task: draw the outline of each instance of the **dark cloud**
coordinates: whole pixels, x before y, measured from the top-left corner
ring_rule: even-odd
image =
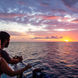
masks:
[[[45,29],[49,30],[53,31],[52,30],[56,28],[59,29],[59,28],[62,29],[60,28],[67,29],[72,29],[76,28],[77,30],[78,26],[78,20],[75,20],[71,21],[71,23],[69,22],[70,23],[66,22],[68,23],[64,22],[66,23],[62,22],[56,22],[58,21],[52,22],[54,21],[46,23],[47,27],[46,25]]]
[[[59,39],[64,38],[62,36],[58,37],[59,36],[51,36],[51,39]]]
[[[78,12],[78,0],[62,0],[67,7],[74,12]]]
[[[6,19],[11,18],[12,18],[12,19],[16,17],[22,17],[27,15],[23,14],[12,13],[8,14],[10,13],[0,13],[0,18],[8,18]]]
[[[62,36],[58,37],[59,36],[48,36],[44,37],[35,37],[32,39],[59,39],[64,38]]]
[[[62,0],[67,6],[71,6],[78,2],[78,0]]]
[[[49,32],[43,31],[32,31],[32,30],[26,33],[31,34],[32,34],[36,36],[42,36],[50,34]]]

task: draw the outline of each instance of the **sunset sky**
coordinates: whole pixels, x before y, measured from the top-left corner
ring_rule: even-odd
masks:
[[[23,41],[21,42],[27,41],[25,42],[29,41],[27,42],[33,41],[40,42],[47,41],[51,42],[56,41],[78,41],[78,0],[1,0],[0,3],[0,31],[7,31],[11,36],[11,41],[15,42],[17,41],[19,42]]]

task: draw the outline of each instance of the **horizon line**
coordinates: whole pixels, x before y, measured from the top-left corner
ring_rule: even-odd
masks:
[[[37,42],[37,41],[11,41],[11,44],[12,42]],[[41,41],[41,42],[65,42],[65,41]],[[70,41],[65,43],[69,43],[69,42],[78,42],[78,41]],[[38,41],[39,42],[39,41]]]

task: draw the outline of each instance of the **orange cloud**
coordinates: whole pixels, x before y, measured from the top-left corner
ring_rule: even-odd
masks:
[[[53,19],[57,19],[61,17],[59,16],[40,16],[44,19],[50,20]]]

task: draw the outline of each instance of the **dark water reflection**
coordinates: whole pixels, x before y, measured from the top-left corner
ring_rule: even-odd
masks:
[[[34,68],[41,67],[39,68],[43,68],[45,69],[44,72],[47,72],[51,77],[52,78],[78,78],[78,45],[77,41],[75,44],[73,41],[73,43],[53,42],[49,43],[51,42],[41,43],[35,43],[31,42],[33,43],[10,43],[10,45],[8,49],[7,50],[11,56],[18,55],[22,55],[24,59],[24,62],[27,63],[31,63]],[[28,75],[26,74],[31,73],[31,69],[30,71],[28,71],[24,74]]]

